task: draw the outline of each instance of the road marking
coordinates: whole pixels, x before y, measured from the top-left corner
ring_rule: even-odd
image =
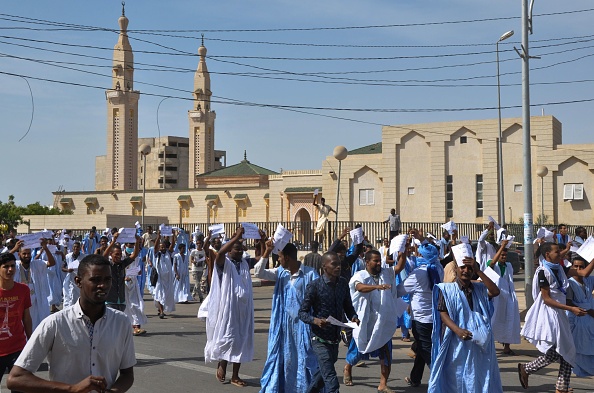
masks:
[[[137,360],[148,360],[159,361],[160,364],[167,365],[180,368],[189,370],[196,371],[207,374],[213,374],[216,369],[212,367],[179,361],[170,361],[165,358],[149,355],[138,353],[136,353]],[[243,374],[239,374],[240,378],[243,379],[259,380],[261,378]]]

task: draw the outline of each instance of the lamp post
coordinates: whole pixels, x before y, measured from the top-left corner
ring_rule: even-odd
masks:
[[[548,169],[546,166],[542,165],[537,168],[537,174],[541,179],[541,214],[540,225],[544,225],[544,194],[544,178],[548,173]]]
[[[140,146],[139,151],[140,153],[143,157],[143,180],[142,184],[143,186],[142,207],[142,211],[141,226],[144,231],[145,202],[146,186],[146,174],[147,170],[146,165],[146,156],[151,152],[151,148],[148,144],[144,144]]]
[[[157,109],[156,118],[157,116],[157,123],[159,142],[159,156],[161,152],[161,145],[162,145],[160,140],[161,134],[160,135],[159,114],[159,110],[162,103],[164,101],[172,97],[164,97],[159,103]],[[163,179],[162,181],[163,189],[165,189],[165,175],[166,157],[166,153],[164,148],[163,151],[163,160],[162,171]]]
[[[499,43],[513,36],[514,32],[513,29],[503,34],[496,43],[496,52],[497,74],[497,85],[498,107],[498,129],[499,133],[498,146],[498,177],[499,199],[499,218],[501,225],[505,225],[505,216],[504,195],[503,172],[502,145],[502,125],[501,108],[500,85],[499,55]]]
[[[339,164],[337,183],[337,198],[335,219],[334,236],[335,240],[337,237],[337,229],[339,205],[340,188],[341,172],[341,165],[342,161],[348,156],[348,150],[343,146],[336,146],[333,152],[333,156],[338,160]]]

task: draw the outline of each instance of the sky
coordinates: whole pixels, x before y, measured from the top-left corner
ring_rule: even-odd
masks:
[[[496,42],[503,33],[514,29],[515,35],[499,45],[502,117],[521,117],[521,61],[513,47],[521,48],[521,0],[478,1],[464,0],[437,1],[349,0],[304,1],[272,0],[221,0],[216,2],[127,0],[125,9],[135,64],[135,88],[141,92],[139,104],[139,138],[161,135],[188,136],[187,111],[191,109],[191,94],[202,33],[208,50],[207,63],[211,73],[212,107],[216,112],[215,149],[226,150],[228,166],[243,160],[244,149],[250,162],[273,170],[318,169],[337,144],[352,149],[381,141],[381,126],[460,120],[497,118]],[[53,203],[52,192],[60,188],[70,191],[94,191],[95,157],[106,153],[106,88],[110,87],[111,63],[121,12],[120,1],[21,1],[5,0],[0,4],[0,104],[1,168],[6,171],[0,186],[0,202],[14,194],[17,204]],[[541,57],[530,61],[531,115],[553,115],[563,123],[563,143],[594,143],[591,121],[594,78],[594,9],[590,0],[575,0],[571,2],[535,2],[529,55]]]

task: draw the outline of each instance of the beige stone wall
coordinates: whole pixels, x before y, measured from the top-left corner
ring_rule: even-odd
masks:
[[[98,214],[91,217],[84,215],[52,215],[30,216],[24,216],[23,219],[29,221],[30,225],[21,224],[17,229],[18,233],[31,233],[40,231],[46,229],[52,230],[71,229],[79,230],[82,229],[89,230],[92,226],[96,226],[98,231],[102,231],[106,228],[120,227],[134,227],[135,221],[140,221],[140,217],[128,215]],[[145,215],[145,224],[160,223],[168,223],[168,217],[148,216]]]
[[[110,189],[110,185],[107,177],[109,172],[107,170],[107,158],[104,154],[103,156],[95,156],[95,190],[106,190]]]

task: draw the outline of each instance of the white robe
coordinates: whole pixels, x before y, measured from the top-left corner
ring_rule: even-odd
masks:
[[[32,322],[32,331],[41,323],[41,321],[50,315],[50,308],[48,300],[49,294],[49,287],[47,277],[47,273],[48,267],[45,261],[37,259],[32,259],[30,263],[30,281],[28,285],[31,291],[31,306],[30,311]],[[17,268],[14,277],[14,282],[21,282],[21,271],[24,270],[19,259],[16,266]]]
[[[189,257],[187,254],[183,255],[180,253],[174,255],[174,265],[176,266],[177,272],[179,276],[179,280],[175,279],[174,288],[174,294],[175,302],[181,303],[194,300],[191,294],[189,274]]]
[[[360,353],[370,353],[384,346],[392,337],[397,327],[397,320],[402,314],[402,312],[397,313],[397,288],[395,284],[395,276],[393,268],[382,268],[379,278],[378,284],[367,270],[361,270],[355,273],[349,282],[349,286],[353,305],[360,321],[359,328],[353,330],[353,337]],[[368,285],[376,285],[386,284],[391,285],[391,289],[387,290],[376,290],[366,293],[359,292],[355,288],[357,282]]]
[[[235,363],[244,363],[252,360],[254,352],[254,318],[253,295],[251,277],[248,264],[244,259],[240,265],[240,273],[232,262],[226,257],[221,280],[218,275],[218,267],[213,273],[210,292],[199,309],[198,318],[206,318],[206,328],[207,340],[204,352],[205,362],[224,360]]]
[[[49,304],[55,306],[59,306],[62,302],[62,276],[61,272],[62,260],[61,256],[55,254],[51,254],[54,258],[55,262],[55,266],[48,267],[47,274],[49,293],[48,300]],[[47,257],[45,251],[41,250],[41,251],[37,258],[47,262]]]
[[[144,312],[144,301],[142,297],[138,283],[138,275],[134,275],[130,276],[126,276],[125,287],[125,298],[126,306],[125,313],[133,326],[145,325],[148,321]],[[133,263],[128,266],[128,269],[139,267],[139,256]]]
[[[501,271],[497,263],[492,267],[500,277],[496,283],[495,283],[500,290],[500,294],[493,299],[494,312],[491,321],[494,340],[501,343],[514,344],[521,344],[520,331],[520,317],[518,301],[516,295],[513,280],[513,268],[510,262],[506,262],[505,274],[501,277]]]
[[[63,283],[63,308],[69,307],[75,304],[78,300],[80,296],[80,289],[76,284],[74,279],[77,274],[78,269],[74,269],[74,271],[72,272],[65,273],[65,277]],[[68,264],[74,262],[73,252],[66,255],[64,263],[64,267],[68,269]],[[81,261],[86,255],[80,252],[76,260]]]
[[[536,346],[538,350],[544,354],[552,347],[569,363],[573,366],[575,362],[576,351],[567,315],[564,310],[550,307],[544,304],[538,282],[538,277],[540,270],[544,271],[545,276],[550,285],[550,290],[551,298],[562,304],[566,304],[566,296],[559,288],[559,284],[552,273],[542,265],[537,268],[534,274],[533,285],[533,293],[534,303],[527,313],[524,326],[520,334],[529,342]],[[561,284],[565,291],[568,289],[568,281],[562,268],[560,268],[559,275],[561,279]]]
[[[157,268],[158,278],[153,294],[155,302],[160,303],[163,307],[165,312],[170,312],[175,311],[174,288],[174,282],[175,278],[173,270],[171,253],[167,250],[164,254],[159,253],[155,254],[153,261],[153,268]]]

